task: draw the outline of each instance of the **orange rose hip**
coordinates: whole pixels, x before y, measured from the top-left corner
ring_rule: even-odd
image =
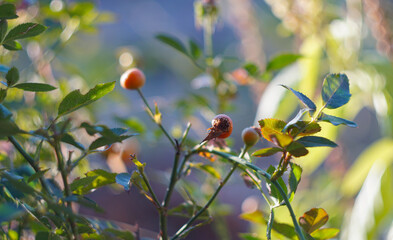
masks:
[[[122,74],[120,81],[121,86],[125,89],[134,90],[141,88],[145,83],[145,76],[143,72],[137,68],[131,68]]]

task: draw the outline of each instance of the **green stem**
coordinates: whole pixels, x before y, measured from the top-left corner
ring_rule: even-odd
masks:
[[[139,169],[140,175],[141,173],[142,178],[146,185],[150,194],[151,194],[153,200],[157,208],[160,209],[160,203],[158,199],[149,182],[149,181],[146,176],[143,170],[144,169]]]
[[[139,94],[147,108],[147,109],[149,112],[149,114],[153,121],[157,124],[164,134],[168,139],[174,148],[176,149],[176,145],[173,139],[168,133],[159,121],[158,123],[154,118],[154,114],[147,101],[140,89],[137,89],[138,94]]]
[[[213,202],[217,196],[218,194],[227,182],[232,175],[234,171],[235,171],[239,164],[238,162],[234,162],[232,167],[230,171],[226,176],[219,186],[202,209],[199,210],[193,217],[189,219],[187,223],[182,226],[170,240],[174,240],[180,237],[184,231],[186,231],[191,225],[200,215],[204,213]],[[244,147],[241,152],[239,156],[239,158],[243,158],[248,149],[247,147]]]
[[[290,214],[296,231],[298,235],[301,240],[305,240],[305,236],[304,236],[302,231],[301,230],[300,225],[299,225],[293,210],[288,198],[284,191],[280,185],[280,184],[275,181],[272,181],[272,182],[276,187],[279,191],[281,195],[282,196]]]
[[[170,182],[166,192],[162,206],[165,208],[167,208],[176,183],[177,177],[177,171],[180,155],[180,147],[178,143],[177,144],[177,150],[175,156],[174,162],[170,179]]]
[[[9,136],[8,138],[9,140],[14,146],[18,151],[25,159],[34,170],[35,172],[39,172],[40,170],[39,165],[38,167],[35,161],[23,148],[19,143],[13,136]],[[49,194],[51,193],[44,177],[42,175],[39,179],[44,191]]]
[[[53,144],[58,162],[58,168],[61,174],[62,179],[64,187],[64,193],[65,197],[69,197],[71,194],[71,192],[67,177],[67,172],[65,168],[65,165],[63,155],[60,148],[60,144],[58,140],[56,138]],[[68,219],[70,223],[71,229],[74,236],[74,239],[79,239],[78,229],[75,220],[73,216],[69,216]],[[72,204],[68,200],[67,205],[67,209],[68,207],[72,213]]]
[[[271,240],[271,231],[273,226],[274,220],[274,208],[270,208],[270,214],[267,226],[267,230],[266,234],[267,240]]]

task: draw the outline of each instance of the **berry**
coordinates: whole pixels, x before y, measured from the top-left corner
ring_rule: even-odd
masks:
[[[125,89],[134,90],[141,88],[145,83],[145,76],[143,72],[137,68],[131,68],[122,74],[120,81],[121,86]]]
[[[212,119],[212,127],[208,129],[210,130],[210,131],[208,135],[203,141],[204,141],[216,138],[221,138],[223,139],[228,137],[231,135],[233,128],[233,123],[230,117],[224,114],[219,114]]]
[[[247,127],[249,128],[245,128],[242,132],[242,138],[245,145],[250,147],[253,146],[260,140],[261,136],[261,131],[259,128],[255,127]]]

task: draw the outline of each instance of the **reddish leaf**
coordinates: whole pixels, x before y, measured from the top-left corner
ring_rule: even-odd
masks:
[[[302,217],[299,218],[299,222],[301,226],[306,232],[310,234],[312,233],[321,227],[327,222],[329,217],[325,210],[321,208],[312,208],[312,209],[304,213]]]

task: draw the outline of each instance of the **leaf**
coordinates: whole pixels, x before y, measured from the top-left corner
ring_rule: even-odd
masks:
[[[188,56],[188,54],[186,49],[182,43],[177,39],[174,37],[168,35],[160,34],[156,36],[157,39],[163,43],[164,43],[171,47]]]
[[[124,118],[116,117],[116,120],[122,123],[128,127],[131,130],[138,133],[144,133],[146,130],[146,126],[142,121],[135,117],[128,118]]]
[[[124,135],[120,136],[115,139],[110,139],[105,137],[101,137],[92,142],[90,146],[89,145],[89,150],[94,150],[101,147],[105,146],[110,145],[116,142],[121,142],[126,139],[132,137],[136,135],[137,134],[132,134],[134,135]]]
[[[221,179],[221,175],[220,174],[215,168],[210,165],[201,163],[190,163],[189,166],[200,170],[218,179]]]
[[[23,49],[21,44],[16,41],[11,40],[3,43],[3,47],[8,50],[13,51],[21,50]]]
[[[86,184],[82,186],[78,182],[77,188],[73,187],[70,189],[74,189],[73,192],[74,194],[83,195],[87,194],[93,190],[116,182],[116,173],[110,173],[104,170],[100,169],[95,169],[97,170],[90,171],[86,173],[86,177],[84,179],[88,177],[91,177],[87,180],[84,180]],[[93,180],[92,177],[96,177]],[[81,179],[78,181],[82,181]]]
[[[250,76],[252,76],[256,77],[260,72],[260,70],[258,66],[253,63],[246,63],[247,64],[243,65],[243,68],[247,71]]]
[[[289,200],[292,201],[293,198],[301,179],[302,169],[299,165],[292,163],[291,164],[291,169],[288,180],[290,192]]]
[[[8,87],[12,87],[14,84],[18,82],[19,78],[19,72],[17,68],[13,67],[9,69],[7,73],[5,79],[6,77]]]
[[[25,133],[25,131],[21,130],[14,122],[8,119],[0,119],[0,138],[15,135],[21,133]]]
[[[93,209],[97,212],[104,212],[104,210],[100,207],[99,207],[97,203],[90,199],[86,197],[73,194],[73,195],[67,197],[63,199],[63,201],[68,202],[74,202],[79,203],[79,204],[89,208]]]
[[[282,131],[286,125],[285,121],[274,119],[263,119],[259,121],[259,123],[261,128],[261,132],[264,138],[267,140],[275,143],[282,147],[284,147],[288,145],[292,142],[292,137],[289,135],[282,132]]]
[[[297,142],[301,143],[304,147],[331,147],[333,148],[338,146],[337,144],[330,140],[326,138],[317,136],[306,136],[301,138],[296,141]]]
[[[299,218],[299,223],[302,228],[308,233],[310,234],[312,233],[324,225],[325,225],[328,220],[329,217],[325,210],[321,208],[313,208],[303,214],[304,215]]]
[[[244,220],[255,223],[265,225],[267,221],[266,220],[262,211],[258,210],[254,210],[256,211],[250,212],[242,213],[239,217]]]
[[[54,87],[48,84],[40,83],[22,83],[12,86],[15,88],[21,89],[25,91],[40,92],[46,92],[51,91],[56,89],[56,87]]]
[[[0,18],[0,42],[2,42],[7,32],[8,26],[7,20],[3,18]],[[0,12],[1,10],[1,4],[0,6]]]
[[[286,88],[292,92],[303,104],[306,108],[310,109],[310,114],[312,115],[316,110],[316,106],[314,102],[305,95],[304,94],[293,89],[285,85],[280,85],[283,86],[285,88]]]
[[[82,188],[92,183],[97,177],[98,176],[91,176],[87,177],[81,178],[76,178],[70,185],[70,190],[73,191],[78,190],[76,189]]]
[[[272,198],[276,205],[280,204],[283,202],[283,198],[280,193],[280,192],[277,188],[270,180],[266,180],[267,187],[269,192],[269,194]],[[282,178],[283,177],[281,177],[276,180],[276,181],[281,187],[286,195],[288,195],[287,187],[285,183]],[[267,171],[269,174],[273,174],[276,170],[274,166],[270,165]]]
[[[193,205],[192,203],[188,202],[184,202],[179,205],[173,208],[168,211],[168,215],[185,217],[186,218],[190,218],[194,216],[198,211],[202,209],[202,207],[201,206]],[[209,212],[205,210],[197,219],[200,220],[205,220],[210,218]]]
[[[128,173],[121,173],[116,176],[116,183],[117,183],[123,186],[125,191],[129,191],[131,186],[131,175]]]
[[[351,95],[349,91],[349,80],[345,74],[330,74],[325,77],[322,88],[322,96],[323,102],[325,107],[329,109],[334,109],[342,106],[346,104],[350,99]]]
[[[0,5],[0,18],[9,19],[14,19],[18,17],[16,14],[16,9],[15,5],[6,3]]]
[[[40,24],[36,23],[24,23],[17,26],[10,30],[4,39],[4,42],[11,41],[24,38],[33,37],[38,35],[45,31],[46,27]]]
[[[131,179],[130,181],[134,184],[140,187],[146,192],[148,192],[149,191],[147,186],[144,180],[139,171],[133,171],[131,175]],[[139,170],[139,168],[144,168],[144,164],[143,166],[138,166],[137,164]]]
[[[276,56],[268,62],[266,67],[266,71],[273,71],[281,69],[293,63],[303,56],[301,55],[296,54],[292,54],[288,53],[290,54],[283,54]]]
[[[85,150],[84,146],[80,143],[76,141],[75,140],[73,136],[71,134],[67,133],[66,134],[65,133],[61,139],[61,141],[69,144],[83,151],[84,150]]]
[[[29,177],[27,181],[28,181],[29,184],[31,182],[42,177],[50,168],[47,169],[41,170],[35,173]]]
[[[0,89],[0,103],[2,103],[7,95],[7,89]]]
[[[322,114],[318,120],[328,122],[334,125],[335,126],[337,126],[341,124],[346,125],[350,127],[357,127],[357,124],[354,122],[341,118],[330,115],[323,113]]]
[[[334,238],[337,236],[340,231],[339,229],[333,228],[325,228],[323,229],[319,229],[311,233],[311,236],[316,240],[322,240]]]
[[[309,151],[300,143],[296,141],[297,142],[292,142],[286,149],[289,153],[295,157],[299,157],[307,155]]]
[[[194,60],[198,60],[201,55],[202,55],[202,51],[198,45],[193,40],[189,40],[189,44],[190,50],[191,55]]]
[[[94,88],[89,90],[89,92],[84,95],[80,93],[80,90],[77,90],[73,91],[66,96],[62,101],[59,106],[58,111],[58,116],[57,118],[66,114],[70,113],[95,101],[104,96],[113,90],[115,86],[115,82],[116,81],[112,82],[101,84],[96,85]]]
[[[280,148],[274,147],[270,147],[272,148],[266,148],[260,149],[256,151],[253,154],[252,152],[252,156],[261,157],[267,157],[272,155],[278,152],[282,151],[282,149]]]
[[[254,233],[241,233],[239,234],[240,238],[242,238],[244,240],[263,240],[263,238],[256,237],[258,236]]]
[[[7,221],[13,220],[14,219],[21,215],[24,211],[23,208],[20,207],[15,204],[5,202],[7,203],[4,203],[0,204],[0,223]]]
[[[321,128],[319,124],[315,122],[305,121],[299,121],[294,124],[288,127],[287,131],[289,132],[291,136],[304,136],[311,135],[317,133],[321,131]]]
[[[304,109],[300,109],[298,113],[292,120],[287,123],[283,130],[284,131],[286,131],[290,126],[294,125],[298,122],[299,122],[301,118],[302,118],[305,113],[310,111],[310,109],[308,109],[302,108]]]

